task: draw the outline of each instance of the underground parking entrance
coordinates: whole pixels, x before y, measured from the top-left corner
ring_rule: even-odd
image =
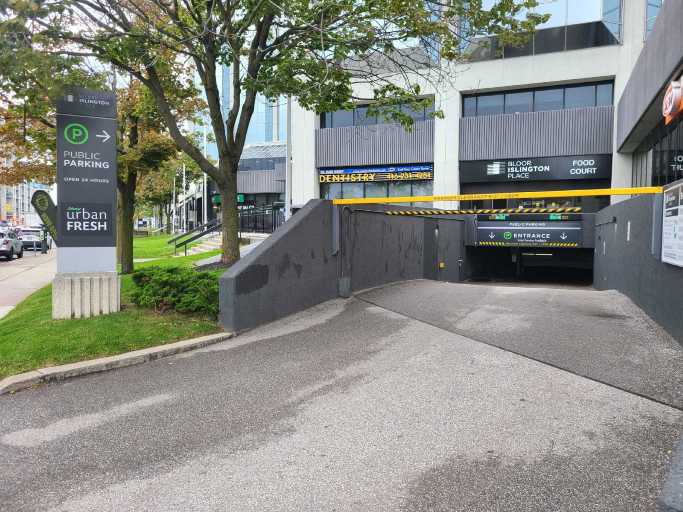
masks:
[[[587,286],[593,285],[593,249],[580,248],[570,249],[557,249],[531,246],[533,247],[467,247],[467,260],[469,264],[469,276],[465,281],[472,282],[509,282]]]

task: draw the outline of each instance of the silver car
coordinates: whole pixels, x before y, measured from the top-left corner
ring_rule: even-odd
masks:
[[[4,257],[8,260],[12,260],[15,255],[19,258],[23,258],[23,248],[22,241],[15,231],[11,230],[7,230],[5,231],[0,231],[0,257]]]

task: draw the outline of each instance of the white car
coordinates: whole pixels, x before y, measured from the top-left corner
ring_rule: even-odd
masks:
[[[23,248],[25,250],[34,250],[32,249],[41,250],[41,234],[42,228],[38,227],[28,227],[21,229],[21,236]],[[48,233],[47,238],[47,250],[51,249],[52,242],[51,238]]]
[[[21,239],[17,235],[16,231],[12,229],[7,229],[9,230],[0,231],[0,256],[4,257],[8,260],[12,260],[16,254],[18,259],[23,257],[23,248]]]

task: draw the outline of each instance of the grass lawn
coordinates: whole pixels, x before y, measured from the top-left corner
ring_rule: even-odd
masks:
[[[144,236],[134,237],[133,244],[133,248],[134,258],[138,259],[151,258],[160,258],[173,255],[173,244],[167,244],[167,241],[174,235],[161,234],[163,235]]]
[[[135,286],[130,275],[122,277],[121,301],[123,308],[121,312],[87,319],[51,320],[51,286],[40,289],[23,301],[5,317],[0,320],[0,378],[38,368],[102,357],[217,332],[221,330],[216,321],[207,317],[168,312],[161,314],[134,306],[130,297]],[[208,253],[136,264],[136,268],[155,265],[171,266],[188,265],[195,261],[219,253],[215,251]]]

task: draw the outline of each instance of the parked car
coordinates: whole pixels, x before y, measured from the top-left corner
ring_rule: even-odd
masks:
[[[23,248],[22,241],[15,231],[10,229],[2,232],[0,232],[0,256],[4,257],[8,260],[12,260],[15,255],[19,258],[23,258]]]
[[[34,250],[32,249],[41,250],[41,231],[42,231],[40,227],[28,227],[21,229],[21,236],[23,248],[25,249]],[[51,245],[52,241],[50,236],[47,234],[47,250],[51,249]]]

